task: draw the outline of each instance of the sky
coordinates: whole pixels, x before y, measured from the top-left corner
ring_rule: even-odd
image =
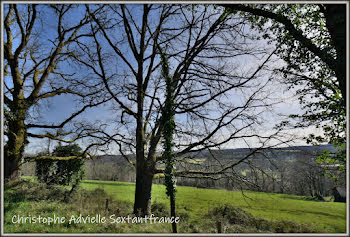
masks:
[[[277,81],[273,81],[269,86],[269,92],[273,93],[274,97],[282,102],[275,106],[270,113],[264,114],[263,118],[265,122],[261,127],[257,128],[261,135],[268,135],[273,131],[272,128],[277,122],[282,120],[281,113],[285,116],[292,113],[298,113],[302,112],[297,99],[294,95],[296,90],[287,90],[286,85]],[[59,123],[73,113],[76,109],[82,106],[74,102],[74,97],[65,95],[60,95],[48,100],[46,106],[43,106],[40,122],[44,123],[55,124]],[[118,114],[115,110],[111,109],[111,104],[90,109],[80,115],[77,119],[83,119],[94,124],[98,120],[102,120],[108,124],[114,119],[119,119]],[[41,26],[37,25],[39,34],[46,37],[41,47],[49,47],[50,43],[48,38],[54,39],[56,37],[54,31],[57,21],[53,14],[45,14],[43,10],[42,15],[44,19]],[[30,143],[26,148],[26,153],[35,153],[47,149],[47,139],[37,139],[29,138]],[[321,134],[320,130],[313,127],[302,129],[290,129],[285,132],[295,136],[302,137],[310,133]],[[75,72],[79,76],[84,76],[85,80],[89,80],[89,73],[82,68],[76,67],[67,63],[63,63],[60,67],[65,69],[66,72]],[[238,56],[236,59],[240,64],[241,69],[244,70],[251,68],[256,68],[258,60]],[[242,140],[236,140],[225,144],[224,148],[236,148],[245,147],[248,145]],[[67,24],[74,19],[81,17],[81,11],[76,8],[69,16],[67,20]],[[306,145],[305,141],[301,139],[296,139],[289,145]],[[250,139],[250,146],[259,145],[256,139]],[[108,152],[113,154],[117,152],[116,149],[111,148]],[[86,140],[78,143],[82,146],[87,145]],[[112,126],[105,131],[113,132],[114,126]],[[139,18],[137,9],[134,14],[135,19]],[[283,62],[276,62],[274,66],[280,66]],[[10,83],[9,78],[5,78],[5,82]],[[265,46],[263,42],[259,41],[260,46]],[[32,132],[39,132],[39,129],[33,129]],[[53,142],[51,149],[56,145]],[[120,67],[119,64],[114,67]]]

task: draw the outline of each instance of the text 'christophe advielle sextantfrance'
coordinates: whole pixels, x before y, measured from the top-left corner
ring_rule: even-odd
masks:
[[[101,214],[83,216],[81,213],[79,216],[72,215],[68,217],[62,216],[55,216],[57,215],[49,216],[24,216],[16,215],[12,216],[12,224],[27,224],[25,223],[33,224],[44,224],[48,225],[69,223],[67,224],[100,224],[109,223],[116,224],[133,223],[131,224],[146,223],[150,224],[159,223],[178,223],[181,219],[178,217],[158,217],[153,214],[149,216],[142,217],[130,216],[117,216],[114,214],[107,217],[99,215]]]

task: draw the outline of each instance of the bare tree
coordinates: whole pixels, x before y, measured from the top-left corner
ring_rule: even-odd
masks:
[[[131,163],[133,163],[126,154],[134,153],[136,157],[136,184],[134,213],[138,215],[150,214],[152,181],[155,174],[164,171],[156,166],[164,162],[159,154],[161,150],[161,136],[165,122],[162,114],[165,98],[165,84],[161,77],[160,58],[157,46],[158,44],[170,62],[169,75],[173,80],[175,89],[174,94],[176,128],[174,140],[176,153],[179,157],[190,152],[224,145],[235,139],[255,138],[264,143],[275,135],[258,136],[252,127],[260,124],[259,116],[271,105],[266,88],[269,82],[268,76],[261,80],[261,73],[270,61],[273,53],[252,45],[254,37],[250,36],[244,18],[232,16],[221,9],[216,9],[211,6],[203,6],[197,7],[181,5],[90,5],[86,7],[94,20],[90,26],[93,33],[93,40],[80,47],[82,57],[70,55],[87,68],[90,76],[101,80],[114,102],[115,121],[118,128],[114,135],[102,130],[97,137],[104,141],[114,142],[119,148],[120,153]],[[258,64],[248,69],[238,62],[245,57],[256,60]]]
[[[4,76],[4,114],[5,118],[4,131],[6,142],[4,149],[5,178],[18,178],[23,153],[29,137],[36,138],[44,138],[72,142],[87,135],[80,126],[71,126],[69,130],[63,130],[72,120],[88,108],[99,105],[108,99],[100,97],[91,97],[98,90],[98,86],[94,85],[92,81],[88,82],[82,81],[78,73],[72,72],[66,53],[74,42],[89,35],[85,29],[91,18],[77,5],[43,5],[27,4],[23,5],[9,4],[3,6],[5,10],[4,27],[4,66],[3,70]],[[39,112],[47,100],[62,94],[71,95],[73,99],[80,99],[80,108],[58,124],[46,123],[39,124]],[[78,12],[72,20],[72,11]],[[69,138],[66,137],[72,134],[74,129],[75,135]]]

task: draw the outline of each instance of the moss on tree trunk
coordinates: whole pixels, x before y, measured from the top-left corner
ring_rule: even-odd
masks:
[[[6,145],[4,148],[4,176],[5,180],[11,180],[19,178],[20,174],[19,170],[23,156],[25,146],[27,143],[27,133],[24,121],[26,111],[22,108],[18,108],[17,116],[10,121],[8,121],[9,131],[12,131],[8,135],[8,140]]]

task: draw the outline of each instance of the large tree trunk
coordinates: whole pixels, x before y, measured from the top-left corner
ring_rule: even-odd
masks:
[[[9,131],[12,131],[8,135],[8,140],[4,150],[4,176],[5,180],[11,180],[19,178],[20,174],[19,170],[20,168],[21,162],[23,155],[25,146],[27,142],[26,135],[26,130],[24,120],[25,114],[25,110],[16,110],[20,112],[18,112],[17,117],[13,120],[9,122]]]
[[[152,183],[154,175],[154,171],[153,168],[147,166],[145,162],[141,162],[137,161],[136,170],[136,188],[135,192],[134,213],[135,215],[144,217],[144,216],[148,215],[148,217],[151,213],[151,199]],[[151,165],[152,167],[155,165]]]
[[[151,196],[152,182],[153,180],[155,163],[152,159],[149,154],[146,160],[145,155],[145,144],[143,122],[143,101],[144,97],[141,86],[138,90],[138,112],[137,117],[136,140],[136,185],[134,207],[134,214],[138,216],[143,216],[151,214]]]
[[[19,166],[19,162],[14,158],[10,156],[6,155],[7,152],[6,152],[4,158],[4,177],[6,181],[17,179],[20,177]]]

